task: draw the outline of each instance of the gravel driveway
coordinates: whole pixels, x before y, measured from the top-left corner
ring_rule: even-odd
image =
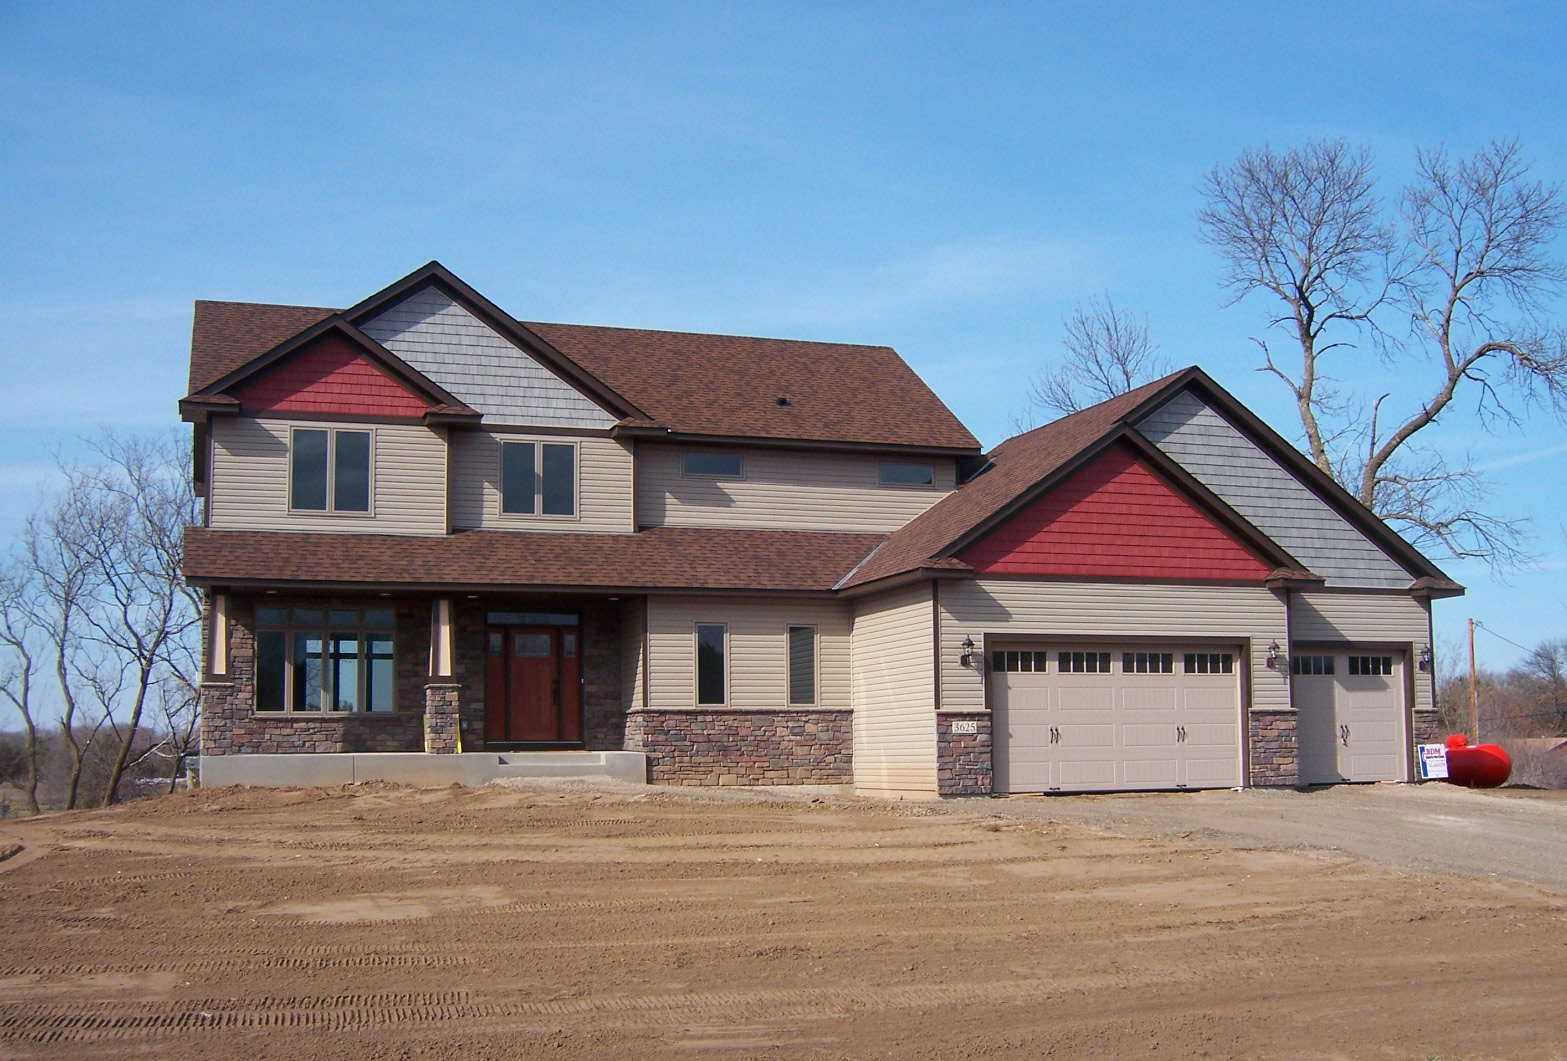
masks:
[[[966,801],[949,807],[1019,818],[1073,822],[1132,835],[1187,838],[1226,847],[1259,846],[1335,850],[1398,867],[1479,877],[1501,877],[1567,892],[1567,801],[1560,792],[1510,795],[1461,789],[1443,784],[1418,785],[1349,785],[1305,791],[1260,789],[1102,795],[1074,795]]]

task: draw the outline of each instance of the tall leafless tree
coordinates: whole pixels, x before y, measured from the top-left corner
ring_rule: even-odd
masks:
[[[1473,394],[1473,411],[1486,426],[1518,422],[1535,407],[1567,416],[1567,332],[1543,319],[1547,301],[1561,289],[1567,273],[1550,249],[1564,219],[1560,187],[1533,179],[1516,141],[1500,141],[1456,162],[1444,150],[1418,151],[1416,176],[1391,211],[1377,193],[1370,152],[1339,141],[1312,141],[1294,149],[1248,151],[1207,174],[1199,220],[1202,238],[1218,251],[1232,304],[1259,293],[1278,309],[1267,323],[1288,337],[1288,355],[1258,336],[1264,371],[1279,378],[1292,394],[1310,458],[1359,500],[1421,545],[1506,568],[1525,560],[1523,521],[1491,511],[1486,476],[1468,457],[1453,459],[1432,433],[1460,394]],[[1365,394],[1348,383],[1369,351],[1410,383],[1395,393]]]
[[[4,648],[4,661],[0,665],[0,695],[12,706],[22,725],[22,775],[20,787],[28,811],[35,814],[39,811],[38,793],[44,747],[40,732],[40,705],[36,693],[39,662],[40,634],[24,603],[30,595],[27,573],[20,565],[13,565],[0,574],[0,648]]]
[[[180,577],[182,528],[198,521],[199,509],[185,472],[185,460],[177,437],[128,438],[107,434],[89,442],[89,459],[60,463],[61,486],[42,501],[26,522],[10,569],[5,609],[0,610],[0,693],[15,706],[26,695],[29,719],[38,719],[37,673],[52,670],[55,719],[69,761],[60,802],[69,810],[84,798],[84,785],[106,805],[114,802],[126,773],[151,755],[170,755],[176,763],[194,740],[195,692],[198,680],[200,598]],[[154,739],[146,724],[148,709],[162,713],[165,726]],[[111,752],[100,780],[98,747],[107,734]],[[95,776],[84,776],[90,762]]]
[[[1033,426],[1033,411],[1063,416],[1125,392],[1171,371],[1152,340],[1147,318],[1119,309],[1107,295],[1079,303],[1063,322],[1063,358],[1032,383],[1029,396],[1031,410],[1016,421],[1019,428]]]

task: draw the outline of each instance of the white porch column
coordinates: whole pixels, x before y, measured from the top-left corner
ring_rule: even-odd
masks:
[[[208,675],[214,678],[226,678],[228,673],[228,595],[224,593],[214,593],[211,597],[210,622],[208,645]]]

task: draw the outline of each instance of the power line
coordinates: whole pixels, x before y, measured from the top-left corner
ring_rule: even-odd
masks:
[[[1475,620],[1475,626],[1485,632],[1498,639],[1523,651],[1529,652],[1533,650],[1497,633],[1486,626],[1480,620]]]

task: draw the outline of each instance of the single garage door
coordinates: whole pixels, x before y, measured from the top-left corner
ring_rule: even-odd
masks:
[[[1333,650],[1305,648],[1291,653],[1293,697],[1298,713],[1299,762],[1301,781],[1306,784],[1407,780],[1403,665],[1403,654],[1364,650]]]
[[[1017,645],[995,645],[991,660],[991,701],[994,717],[993,789],[1000,793],[1230,787],[1241,783],[1240,649],[1098,645]]]

